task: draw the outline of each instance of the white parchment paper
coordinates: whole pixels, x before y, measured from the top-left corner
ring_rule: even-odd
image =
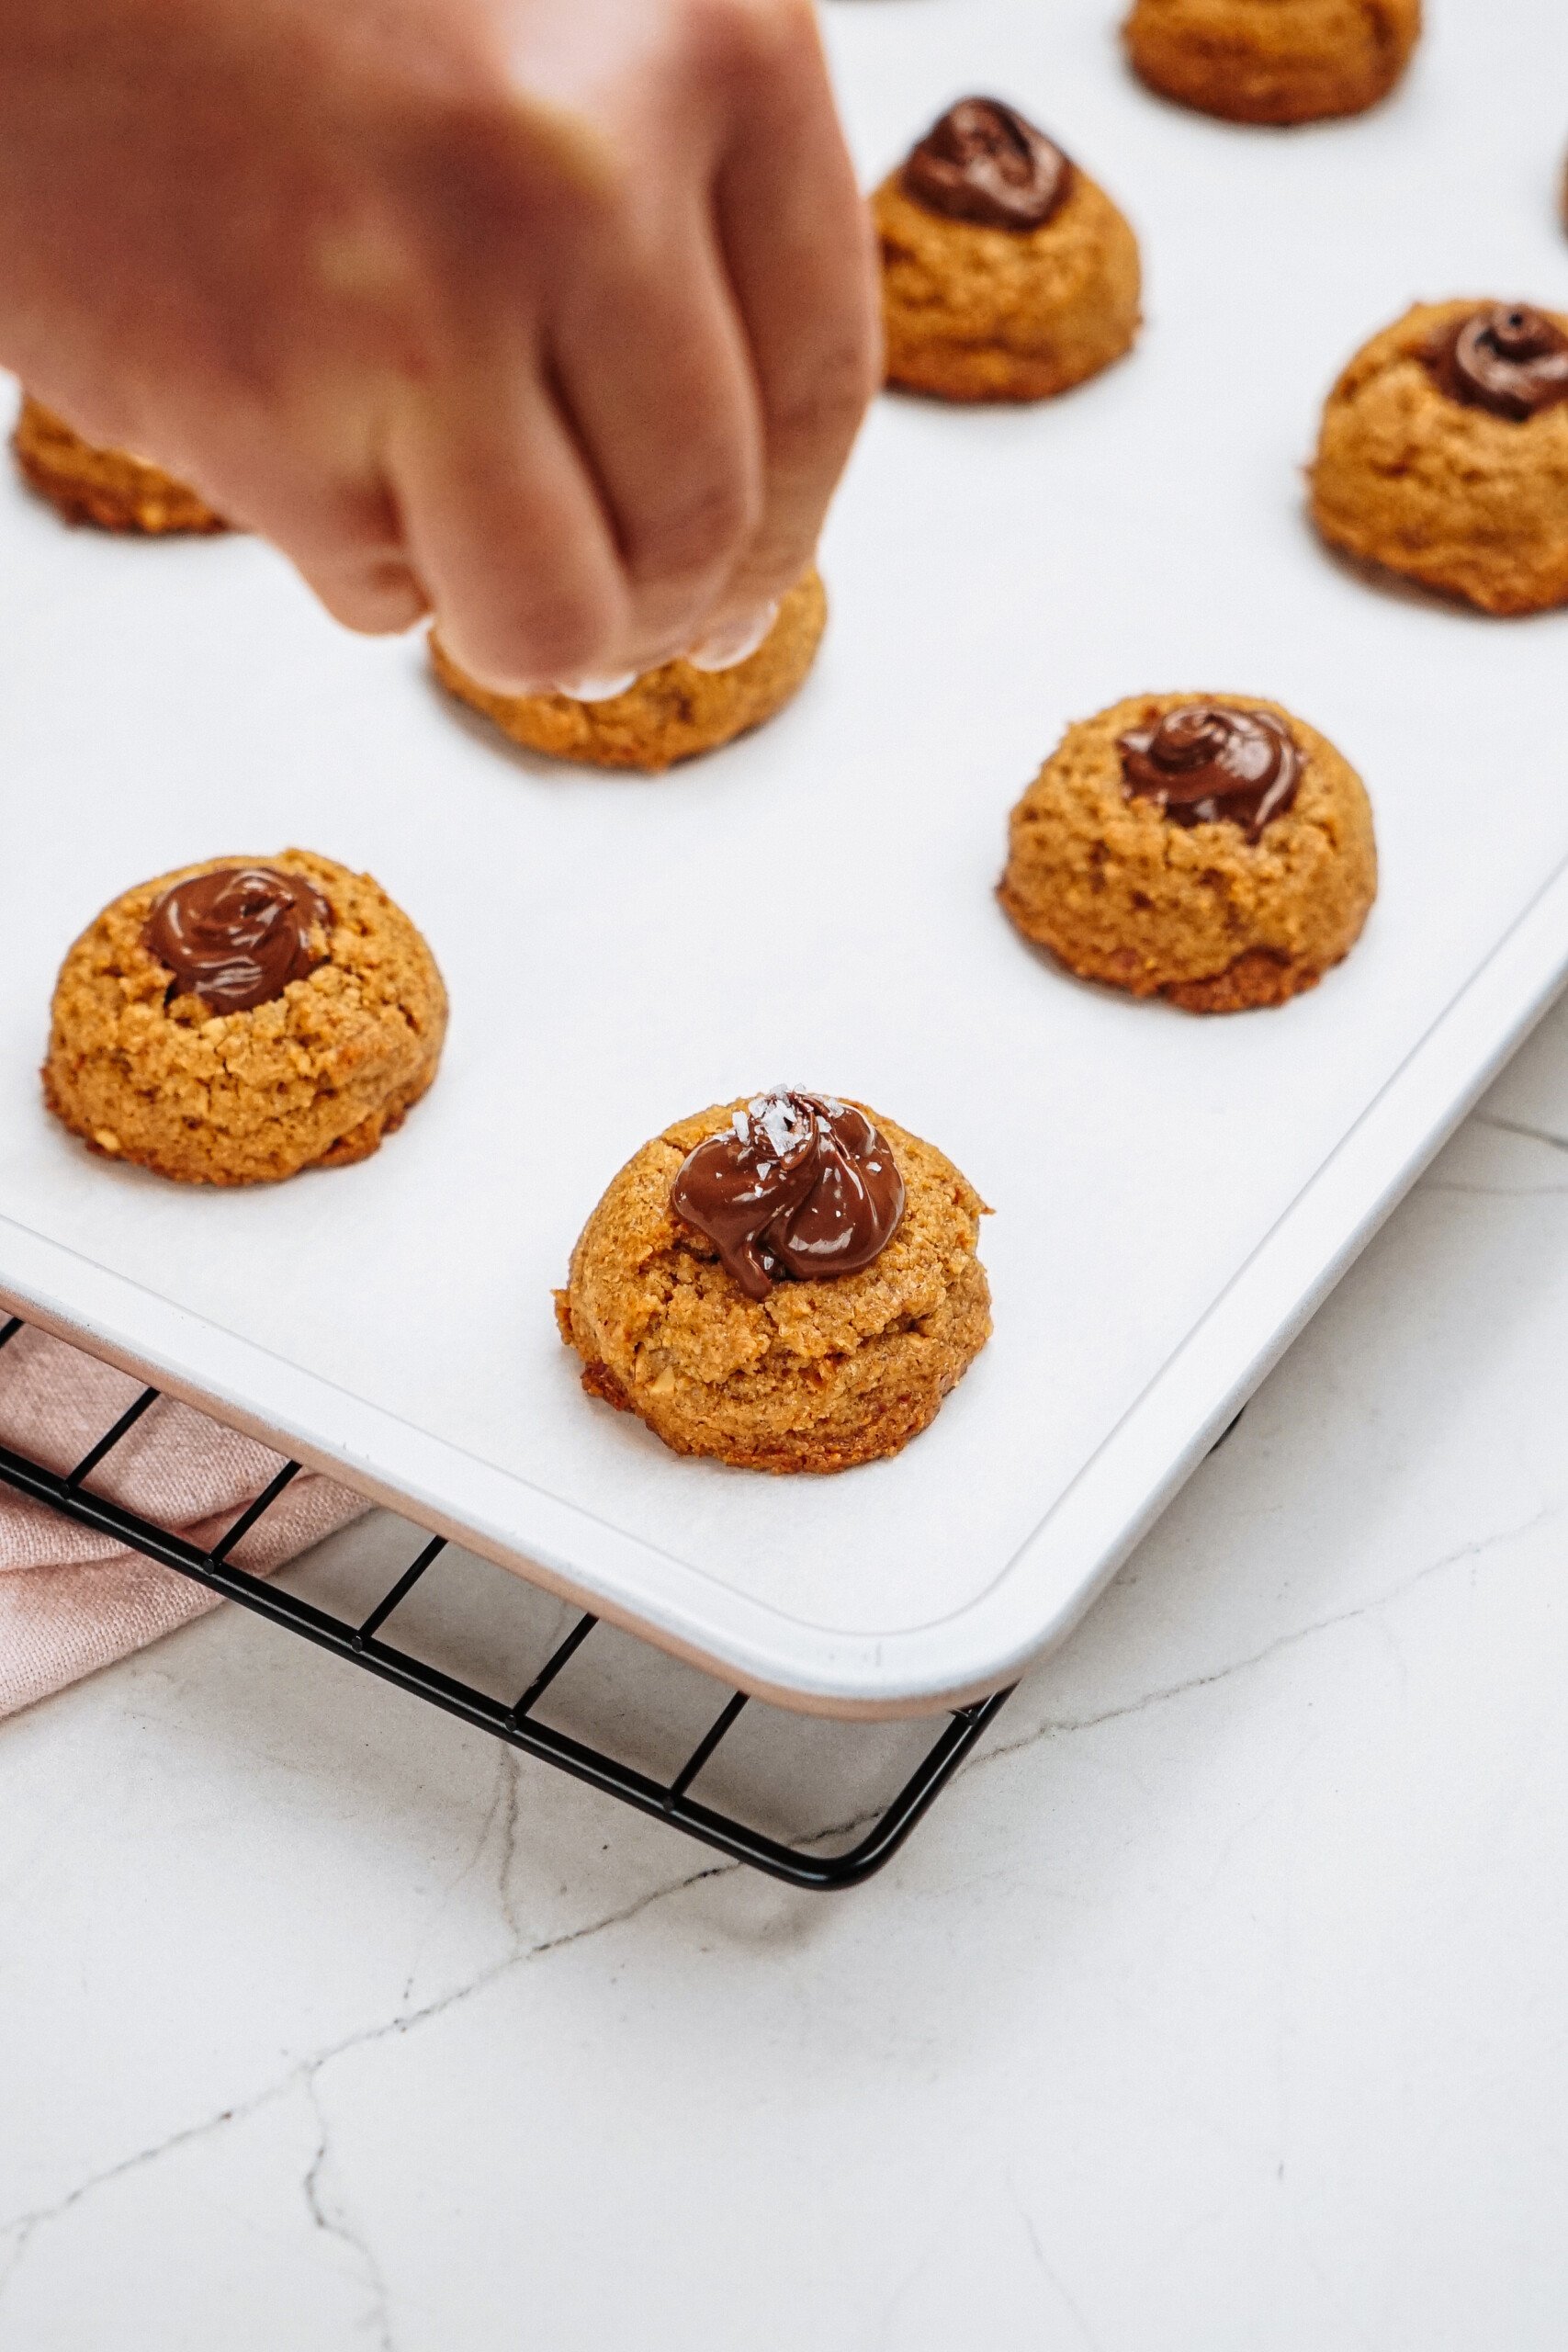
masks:
[[[0,1206],[9,1217],[457,1448],[446,1502],[460,1518],[465,1455],[516,1476],[519,1544],[538,1488],[646,1543],[651,1591],[665,1556],[768,1603],[804,1637],[953,1618],[994,1582],[1055,1499],[1568,851],[1568,615],[1506,625],[1360,582],[1323,552],[1303,519],[1301,475],[1323,392],[1353,346],[1416,297],[1493,293],[1568,306],[1568,249],[1552,219],[1568,36],[1557,0],[1449,0],[1404,93],[1372,119],[1292,134],[1237,131],[1160,106],[1123,76],[1103,0],[835,0],[828,28],[868,181],[957,94],[986,89],[1020,102],[1118,196],[1145,241],[1148,326],[1132,360],[1059,403],[990,414],[886,399],[859,450],[823,552],[834,614],[818,673],[795,708],[751,741],[660,781],[594,776],[522,757],[438,697],[416,642],[365,644],[328,622],[275,555],[248,539],[148,547],[67,530],[16,487],[0,486],[6,916],[0,930]],[[671,1117],[779,1079],[856,1094],[945,1148],[996,1207],[983,1244],[996,1295],[997,1338],[929,1434],[894,1463],[829,1481],[767,1480],[681,1460],[580,1392],[549,1310],[575,1232],[613,1170]],[[374,872],[423,927],[450,982],[454,1026],[437,1090],[374,1161],[275,1189],[209,1196],[89,1159],[47,1120],[35,1083],[54,969],[75,931],[122,887],[187,858],[303,843]],[[1320,990],[1285,1011],[1207,1023],[1080,989],[1022,947],[993,904],[1008,808],[1067,721],[1141,687],[1249,690],[1280,697],[1334,738],[1369,780],[1383,857],[1382,896],[1361,947]]]

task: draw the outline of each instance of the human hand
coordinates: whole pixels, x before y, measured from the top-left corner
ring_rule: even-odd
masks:
[[[720,656],[803,571],[877,373],[876,304],[869,229],[832,103],[808,0],[0,0],[0,358],[90,438],[151,458],[290,555],[332,613],[359,630],[400,630],[434,606],[455,658],[494,685],[519,691],[650,665],[703,639]]]

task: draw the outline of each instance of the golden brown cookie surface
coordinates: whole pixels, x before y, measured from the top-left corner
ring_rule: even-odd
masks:
[[[748,1296],[710,1240],[673,1211],[671,1188],[691,1151],[724,1132],[748,1106],[740,1101],[680,1121],[646,1145],[615,1177],[589,1219],[572,1254],[568,1287],[556,1295],[561,1337],[583,1358],[582,1386],[638,1418],[674,1452],[712,1456],[738,1466],[778,1472],[832,1472],[895,1453],[925,1427],[990,1335],[989,1290],[976,1251],[982,1202],[941,1152],[874,1113],[865,1113],[893,1153],[906,1190],[901,1223],[878,1255],[859,1272],[826,1280],[778,1281],[764,1299]]]
[[[1429,356],[1484,304],[1460,300],[1416,306],[1356,353],[1325,402],[1311,481],[1312,516],[1325,539],[1360,560],[1382,566],[1498,615],[1517,615],[1568,604],[1568,401],[1559,401],[1521,421],[1466,403],[1445,392]],[[1568,336],[1568,314],[1540,314]]]
[[[1362,112],[1386,96],[1404,72],[1421,29],[1421,0],[1136,0],[1122,30],[1131,63],[1147,85],[1179,103],[1224,119],[1267,125],[1288,125]]]
[[[719,747],[767,721],[794,697],[811,669],[826,622],[828,603],[819,575],[812,569],[783,600],[770,633],[754,653],[729,670],[708,673],[680,658],[644,674],[624,692],[602,702],[582,702],[560,694],[510,695],[491,692],[460,670],[434,630],[429,643],[435,674],[450,692],[493,721],[514,741],[548,756],[579,763],[656,773]]]
[[[1279,705],[1257,696],[1168,695],[1136,695],[1071,727],[1011,813],[1009,859],[998,895],[1019,930],[1080,977],[1145,996],[1161,995],[1190,1012],[1229,1012],[1278,1003],[1311,987],[1355,944],[1375,896],[1378,866],[1370,806],[1361,781],[1326,739]],[[1198,702],[1227,711],[1269,714],[1286,729],[1302,760],[1292,801],[1251,841],[1245,826],[1228,820],[1177,824],[1154,799],[1129,795],[1122,741]]]
[[[69,951],[57,983],[43,1082],[47,1105],[92,1148],[179,1181],[228,1185],[280,1180],[310,1166],[341,1166],[370,1155],[433,1081],[447,1022],[446,992],[431,953],[411,922],[371,878],[304,851],[288,850],[269,860],[210,859],[141,885],[109,904]],[[220,1013],[179,985],[146,942],[150,920],[173,886],[190,878],[258,867],[300,880],[328,906],[331,927],[310,927],[306,976],[290,979],[279,994],[247,1010]]]
[[[880,240],[887,381],[901,388],[957,401],[1027,401],[1055,396],[1097,374],[1130,350],[1139,326],[1141,275],[1137,239],[1110,197],[1076,167],[1065,198],[1042,226],[1023,232],[938,214],[906,193],[901,171],[889,176],[874,194],[872,209]]]
[[[26,480],[70,522],[92,524],[107,530],[152,535],[213,534],[230,527],[193,492],[154,466],[123,452],[94,447],[29,395],[25,395],[12,438],[18,466]]]

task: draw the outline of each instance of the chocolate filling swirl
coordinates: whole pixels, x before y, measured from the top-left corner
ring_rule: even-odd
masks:
[[[1168,818],[1185,827],[1224,820],[1239,824],[1254,842],[1270,820],[1287,810],[1294,798],[1303,764],[1301,752],[1281,720],[1265,710],[1240,710],[1198,703],[1179,707],[1154,724],[1128,731],[1118,739],[1125,789],[1131,797],[1156,799]]]
[[[174,975],[169,997],[193,994],[214,1014],[248,1011],[279,997],[292,980],[305,977],[326,958],[310,944],[312,932],[330,932],[333,915],[324,898],[303,877],[270,867],[254,865],[211,870],[175,884],[154,903],[142,936],[147,950]]]
[[[1568,399],[1568,337],[1550,318],[1528,305],[1496,305],[1479,310],[1440,333],[1427,352],[1427,363],[1440,390],[1455,400],[1516,423],[1525,423],[1542,411]]]
[[[877,1258],[898,1227],[906,1200],[903,1180],[884,1138],[861,1111],[825,1095],[779,1089],[754,1098],[726,1130],[695,1147],[672,1181],[671,1202],[675,1214],[716,1244],[721,1261],[748,1296],[760,1301],[783,1279],[816,1279],[858,1272]]]
[[[1072,184],[1074,165],[1059,148],[1017,110],[997,100],[972,96],[959,102],[944,114],[908,156],[901,176],[904,191],[925,209],[953,219],[1023,233],[1042,226],[1062,204]]]

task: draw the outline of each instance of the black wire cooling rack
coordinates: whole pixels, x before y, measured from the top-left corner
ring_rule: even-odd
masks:
[[[61,1473],[0,1445],[0,1479],[11,1487],[471,1724],[734,1859],[800,1888],[829,1892],[862,1883],[889,1860],[986,1732],[1011,1692],[1004,1691],[942,1718],[939,1734],[893,1797],[846,1849],[828,1855],[814,1850],[820,1838],[794,1845],[697,1798],[692,1792],[750,1703],[745,1692],[733,1691],[671,1777],[663,1780],[538,1717],[539,1703],[601,1623],[592,1612],[580,1615],[510,1705],[382,1637],[388,1621],[433,1575],[449,1547],[443,1537],[430,1537],[367,1612],[355,1619],[338,1615],[284,1585],[247,1573],[232,1555],[301,1469],[289,1460],[208,1551],[88,1488],[86,1483],[162,1394],[148,1385],[70,1471]],[[792,1734],[806,1743],[827,1728],[807,1717],[791,1716]],[[24,1328],[13,1316],[0,1326],[0,1351]]]

